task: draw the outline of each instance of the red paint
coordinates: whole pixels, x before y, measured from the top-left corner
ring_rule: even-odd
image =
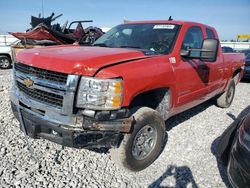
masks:
[[[142,52],[138,51],[125,49],[115,48],[91,47],[85,47],[77,45],[62,45],[58,46],[54,46],[42,48],[36,48],[25,50],[17,54],[17,60],[23,63],[37,67],[60,72],[71,74],[76,74],[88,76],[93,76],[97,70],[104,66],[122,61],[126,61],[134,59],[142,58],[147,57]]]
[[[214,31],[217,39],[219,38],[214,28],[199,23],[176,21],[146,21],[144,22],[133,22],[127,23],[168,23],[181,25],[181,29],[172,52],[168,55],[152,56],[153,57],[146,56],[140,51],[126,49],[95,47],[83,47],[71,45],[25,50],[17,55],[17,60],[23,63],[50,70],[62,72],[70,74],[76,74],[86,76],[95,76],[99,78],[107,78],[122,77],[124,81],[124,92],[123,107],[128,106],[135,96],[143,92],[157,88],[168,87],[171,92],[171,116],[192,107],[224,91],[228,82],[232,77],[235,70],[241,68],[244,64],[244,54],[222,54],[220,46],[218,52],[218,57],[216,62],[203,62],[199,60],[193,60],[185,61],[180,55],[181,44],[188,28],[192,26],[198,26],[202,27],[203,37],[207,38],[205,30],[208,27]],[[123,61],[130,61],[128,62],[107,67],[105,66]],[[175,58],[176,63],[170,63],[170,58]]]

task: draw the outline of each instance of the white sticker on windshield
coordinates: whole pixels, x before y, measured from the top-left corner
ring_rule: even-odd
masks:
[[[174,29],[175,25],[163,24],[159,25],[156,25],[152,28],[155,29]]]

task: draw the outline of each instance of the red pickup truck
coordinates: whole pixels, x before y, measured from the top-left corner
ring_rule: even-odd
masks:
[[[95,42],[93,46],[89,47],[74,45],[56,46],[37,49],[24,50],[18,54],[14,66],[14,83],[11,95],[11,103],[13,112],[20,122],[21,128],[24,133],[33,138],[43,138],[65,146],[90,149],[97,148],[110,148],[110,153],[114,160],[121,163],[130,170],[137,171],[141,170],[153,163],[160,154],[166,137],[165,120],[174,115],[191,108],[209,99],[214,98],[218,107],[228,108],[234,99],[235,86],[242,77],[244,66],[244,54],[223,54],[219,42],[218,36],[214,28],[203,24],[182,21],[164,20],[162,21],[153,21],[131,22],[114,27]]]

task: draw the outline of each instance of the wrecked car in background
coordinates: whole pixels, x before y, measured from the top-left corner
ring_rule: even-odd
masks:
[[[92,20],[76,21],[71,22],[68,27],[68,22],[67,20],[62,27],[59,23],[51,25],[54,20],[63,15],[61,14],[57,16],[55,18],[53,12],[52,15],[46,18],[42,18],[31,16],[31,24],[32,28],[28,29],[27,32],[8,32],[12,35],[21,40],[21,44],[13,46],[13,51],[14,57],[17,52],[21,51],[22,49],[55,45],[71,44],[75,43],[83,45],[90,45],[94,43],[94,41],[104,34],[104,33],[100,28],[96,27],[90,26],[84,29],[83,24],[93,22]]]

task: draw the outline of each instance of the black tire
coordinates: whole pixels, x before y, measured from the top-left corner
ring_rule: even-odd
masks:
[[[161,152],[163,148],[166,135],[165,130],[165,124],[163,119],[158,112],[152,109],[146,107],[142,107],[136,111],[133,115],[135,121],[133,125],[133,130],[131,134],[125,134],[119,148],[114,149],[110,149],[111,157],[115,162],[132,171],[140,171],[144,169],[153,163],[157,159]],[[138,154],[138,150],[140,150]]]
[[[7,69],[11,67],[11,60],[8,56],[2,55],[0,57],[0,69]]]
[[[216,99],[216,103],[218,107],[224,108],[228,108],[231,105],[234,98],[235,92],[235,83],[233,79],[232,79],[229,84],[226,91]]]

